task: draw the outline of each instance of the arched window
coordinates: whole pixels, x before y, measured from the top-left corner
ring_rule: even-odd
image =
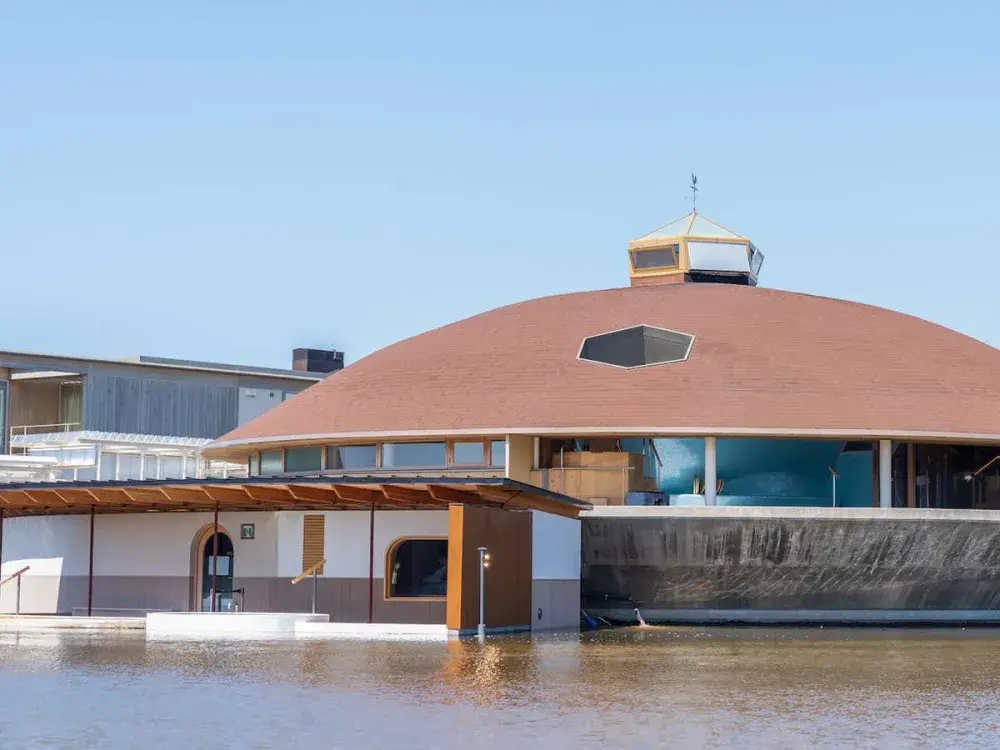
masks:
[[[444,597],[447,592],[447,568],[448,542],[446,538],[405,538],[396,540],[389,548],[387,555],[385,597],[393,598]]]

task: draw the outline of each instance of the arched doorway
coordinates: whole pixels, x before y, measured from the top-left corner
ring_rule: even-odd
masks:
[[[208,526],[196,536],[193,561],[194,609],[198,611],[212,611],[212,595],[213,573],[216,568],[213,559],[216,549],[216,539],[212,526]],[[215,611],[231,611],[233,602],[234,563],[235,559],[233,542],[227,531],[220,526],[218,532],[217,569],[215,577],[215,594],[216,604]]]

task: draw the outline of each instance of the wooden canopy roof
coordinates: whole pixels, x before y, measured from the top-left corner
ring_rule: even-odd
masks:
[[[591,505],[570,497],[502,477],[394,477],[310,475],[306,476],[227,479],[92,481],[0,484],[0,509],[5,517],[89,514],[197,511],[267,511],[307,510],[411,510],[445,509],[454,503],[514,509],[531,509],[573,518]]]

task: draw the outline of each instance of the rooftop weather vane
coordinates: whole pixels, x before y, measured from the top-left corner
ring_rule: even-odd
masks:
[[[698,180],[697,176],[693,173],[691,175],[691,187],[690,185],[691,193],[692,209],[692,213],[696,213],[696,204],[698,188],[697,186]]]

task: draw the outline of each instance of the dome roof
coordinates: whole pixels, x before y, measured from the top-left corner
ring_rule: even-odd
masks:
[[[585,436],[603,434],[907,438],[1000,442],[1000,351],[969,337],[914,317],[867,305],[776,290],[721,284],[679,284],[578,293],[535,299],[486,312],[391,345],[347,367],[215,442],[213,449],[295,440],[512,433]],[[622,358],[622,347],[634,346],[637,359]],[[629,335],[587,340],[620,329]]]

